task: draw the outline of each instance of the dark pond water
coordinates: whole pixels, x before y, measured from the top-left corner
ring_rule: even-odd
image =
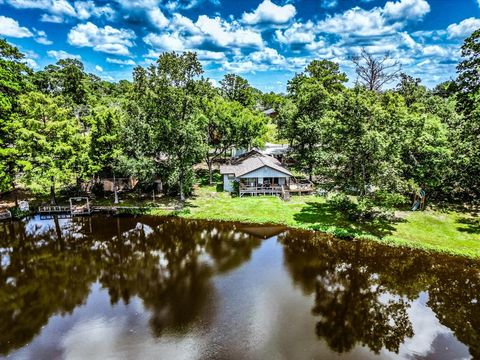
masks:
[[[277,228],[147,217],[127,218],[92,217],[86,218],[43,220],[35,218],[22,222],[0,224],[0,355],[16,359],[365,359],[480,359],[480,273],[478,263],[461,259],[390,248],[363,242],[341,241],[318,235]]]

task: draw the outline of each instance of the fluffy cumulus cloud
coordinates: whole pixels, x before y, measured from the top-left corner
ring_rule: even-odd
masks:
[[[312,43],[315,39],[315,27],[313,22],[309,21],[305,23],[295,23],[291,25],[288,29],[284,30],[277,29],[275,32],[275,36],[278,42],[285,44],[305,44]]]
[[[221,53],[247,48],[253,49],[264,48],[264,43],[261,34],[251,29],[246,28],[236,21],[227,21],[219,17],[209,17],[205,15],[200,15],[195,23],[191,19],[179,14],[174,14],[171,19],[167,28],[164,32],[147,34],[143,39],[145,43],[151,46],[153,51],[149,54],[156,54],[159,50],[164,51],[179,51],[190,50],[197,51],[200,58],[211,59],[223,59],[224,55]]]
[[[384,9],[384,15],[389,18],[394,19],[416,19],[421,18],[429,12],[430,12],[430,7],[429,3],[425,0],[402,0],[400,1],[392,2],[390,1],[385,4]]]
[[[114,16],[114,11],[109,5],[101,6],[97,6],[93,0],[82,0],[71,2],[67,0],[3,0],[9,5],[17,9],[35,9],[44,11],[40,19],[45,22],[59,23],[63,22],[67,18],[72,17],[84,20],[94,17],[99,17],[104,16],[110,19]]]
[[[82,20],[86,20],[92,17],[100,17],[104,16],[108,19],[113,19],[115,13],[113,9],[108,5],[102,6],[98,6],[91,0],[87,1],[75,1],[74,5],[76,13],[76,17]]]
[[[71,54],[63,50],[49,50],[48,52],[47,50],[47,55],[52,58],[56,59],[58,62],[58,60],[70,58],[79,60],[81,59],[80,55],[77,55]]]
[[[452,24],[448,26],[447,31],[449,38],[463,38],[468,37],[471,33],[480,28],[480,19],[471,17],[471,18],[466,19],[457,24],[457,23]]]
[[[129,48],[134,45],[133,40],[136,37],[133,31],[128,29],[118,29],[110,26],[100,27],[90,22],[77,25],[71,29],[67,36],[69,44],[80,47],[90,47],[97,51],[111,54],[127,56],[130,55]]]
[[[242,18],[243,22],[247,24],[257,24],[264,23],[279,24],[283,24],[289,22],[296,14],[296,8],[291,4],[287,4],[283,6],[277,5],[270,0],[264,0],[259,5],[254,11],[250,13],[244,12]]]
[[[27,28],[19,25],[18,21],[8,17],[0,16],[0,35],[17,38],[21,38],[32,37],[33,33]]]
[[[323,32],[341,34],[365,36],[382,35],[395,32],[405,27],[407,21],[412,20],[421,20],[430,10],[430,6],[426,0],[400,0],[395,2],[388,1],[383,8],[377,7],[370,10],[365,10],[357,6],[342,13],[329,16],[318,24],[318,30]]]

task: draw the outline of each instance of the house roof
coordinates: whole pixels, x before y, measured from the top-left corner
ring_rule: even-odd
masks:
[[[220,174],[234,174],[235,177],[240,177],[251,172],[266,166],[270,168],[290,176],[293,175],[285,168],[284,168],[278,160],[270,156],[263,154],[257,150],[251,150],[251,151],[243,155],[239,158],[231,165],[220,166]]]

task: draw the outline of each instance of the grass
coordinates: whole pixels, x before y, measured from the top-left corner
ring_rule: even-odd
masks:
[[[462,255],[475,258],[480,258],[480,220],[470,214],[466,214],[450,211],[425,211],[423,212],[413,212],[409,213],[404,222],[396,225],[395,230],[391,235],[384,237],[381,241],[388,243],[403,245],[429,250],[445,252],[456,255]]]
[[[325,198],[314,196],[294,196],[287,202],[272,196],[245,197],[239,198],[220,191],[219,187],[205,185],[209,180],[205,177],[196,189],[194,196],[188,199],[183,210],[171,210],[179,207],[180,203],[177,199],[162,197],[153,202],[149,196],[141,199],[134,195],[120,194],[121,201],[120,206],[142,207],[142,213],[146,212],[155,215],[173,215],[185,218],[265,224],[277,224],[300,229],[321,231],[342,238],[354,238],[375,241],[394,246],[401,246],[445,253],[480,259],[480,218],[468,213],[448,211],[403,212],[400,221],[392,222],[379,222],[367,224],[349,222],[331,210]],[[94,205],[112,205],[113,197],[94,199]]]
[[[269,196],[249,197],[231,197],[228,193],[218,192],[216,188],[205,186],[197,189],[194,197],[188,200],[183,211],[177,212],[176,215],[185,218],[228,221],[234,221],[264,224],[278,224],[301,229],[322,231],[339,237],[371,240],[394,246],[403,246],[431,251],[441,252],[473,258],[480,259],[480,221],[471,215],[455,212],[428,211],[420,212],[407,212],[400,221],[368,224],[361,224],[347,221],[330,210],[325,198],[314,196],[293,196],[290,201],[285,202],[278,198]],[[166,211],[154,209],[152,213],[164,215]]]

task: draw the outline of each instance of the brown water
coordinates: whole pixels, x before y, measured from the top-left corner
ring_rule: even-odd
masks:
[[[36,217],[27,221],[0,225],[0,355],[16,359],[352,359],[455,359],[480,358],[480,272],[478,263],[451,257],[426,255],[420,252],[385,247],[374,244],[340,240],[279,228],[146,217],[120,218],[95,216],[88,218],[42,220]]]

